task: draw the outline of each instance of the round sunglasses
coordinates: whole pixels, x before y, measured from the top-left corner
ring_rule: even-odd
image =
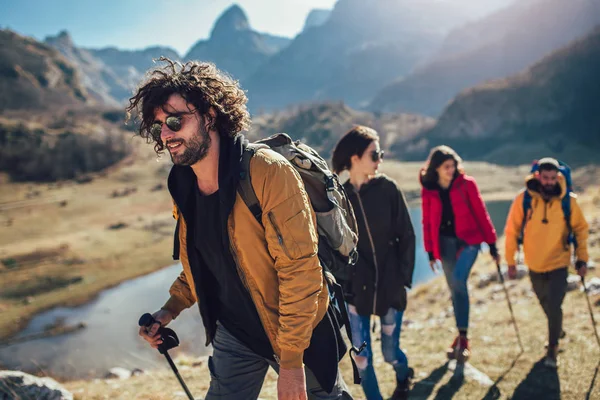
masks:
[[[376,162],[382,160],[384,157],[384,151],[382,150],[378,151],[372,151],[371,156],[373,162]]]
[[[182,127],[182,120],[184,115],[193,114],[196,110],[188,112],[183,112],[175,113],[167,117],[164,123],[170,130],[174,132],[178,132]],[[150,127],[150,132],[152,136],[156,137],[160,137],[163,123],[158,121],[153,123]]]

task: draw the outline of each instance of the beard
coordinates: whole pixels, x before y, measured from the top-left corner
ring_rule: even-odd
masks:
[[[188,140],[183,140],[182,146],[184,146],[184,150],[180,153],[176,154],[170,153],[171,159],[174,165],[190,166],[200,161],[206,157],[211,146],[211,138],[207,131],[201,126],[198,131],[197,134]]]
[[[543,185],[541,186],[542,192],[544,195],[549,196],[559,195],[561,191],[560,192],[560,188],[558,184],[553,184],[551,185]]]

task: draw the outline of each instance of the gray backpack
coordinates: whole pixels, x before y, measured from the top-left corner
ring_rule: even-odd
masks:
[[[307,145],[293,140],[286,133],[279,133],[248,145],[242,157],[238,192],[258,222],[262,224],[262,210],[250,180],[250,160],[258,149],[270,149],[284,156],[300,175],[316,215],[319,239],[318,254],[327,282],[331,298],[327,314],[337,335],[340,354],[340,360],[347,348],[340,333],[343,326],[350,341],[350,357],[353,368],[354,383],[359,384],[361,380],[358,369],[352,354],[358,354],[367,346],[365,342],[359,347],[352,346],[352,335],[342,287],[338,282],[343,285],[347,284],[351,275],[351,268],[357,260],[358,227],[352,206],[343,187],[339,182],[338,177],[329,170],[327,163],[316,151]],[[338,280],[336,282],[327,275],[327,270]]]
[[[347,281],[349,277],[348,267],[355,264],[357,257],[358,229],[352,206],[343,187],[339,182],[338,177],[330,171],[326,161],[313,149],[307,145],[293,140],[286,133],[280,133],[248,145],[243,155],[239,186],[238,190],[244,201],[260,224],[262,211],[249,177],[249,168],[250,160],[257,150],[264,148],[270,149],[280,154],[287,159],[300,175],[316,215],[319,238],[319,247],[318,254],[323,266],[342,282]]]

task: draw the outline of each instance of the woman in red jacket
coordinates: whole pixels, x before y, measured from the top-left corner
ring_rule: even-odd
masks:
[[[423,232],[425,248],[429,255],[431,269],[435,272],[436,266],[441,263],[451,294],[458,331],[458,335],[447,352],[448,357],[463,362],[470,357],[470,349],[468,339],[469,313],[469,300],[467,284],[468,277],[480,249],[480,245],[485,242],[489,245],[491,255],[496,261],[500,260],[496,246],[496,233],[476,183],[474,179],[462,172],[462,160],[454,150],[447,146],[438,146],[431,150],[425,168],[421,171]]]

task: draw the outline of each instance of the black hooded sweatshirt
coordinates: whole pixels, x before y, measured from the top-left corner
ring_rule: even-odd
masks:
[[[355,212],[359,230],[358,252],[359,256],[350,281],[346,285],[345,289],[349,296],[348,302],[355,306],[359,315],[385,315],[390,307],[403,311],[406,307],[406,288],[411,288],[415,259],[415,236],[408,209],[404,196],[394,181],[384,175],[377,177],[362,185],[358,193],[348,180],[344,185]]]

